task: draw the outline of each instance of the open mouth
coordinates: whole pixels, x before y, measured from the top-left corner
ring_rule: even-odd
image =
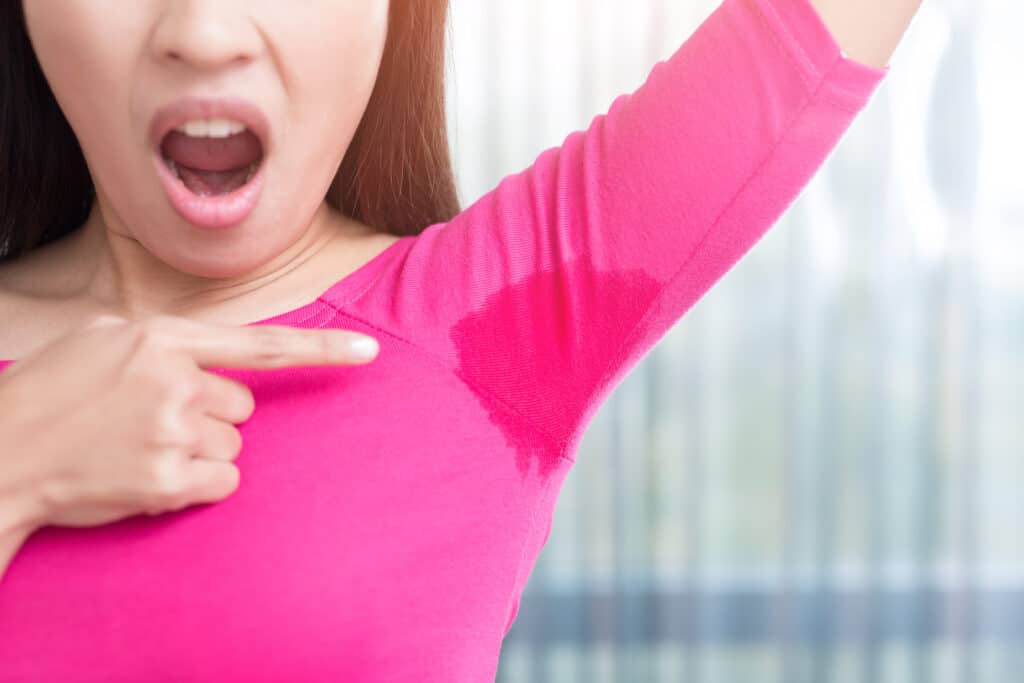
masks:
[[[152,149],[152,159],[160,185],[171,208],[185,221],[196,228],[228,228],[242,225],[257,209],[268,172],[272,135],[269,119],[255,103],[239,97],[210,97],[187,96],[166,104],[156,111],[150,121],[148,138]]]
[[[207,130],[172,130],[161,140],[160,153],[164,163],[176,179],[190,192],[199,197],[214,197],[231,193],[248,184],[256,174],[264,159],[262,144],[259,138],[247,128],[235,131],[222,130],[218,133]]]

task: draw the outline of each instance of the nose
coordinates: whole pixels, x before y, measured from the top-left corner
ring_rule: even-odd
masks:
[[[153,35],[151,44],[155,57],[160,61],[184,64],[196,70],[216,70],[230,65],[246,63],[254,59],[263,48],[262,34],[247,13],[245,0],[167,0]]]

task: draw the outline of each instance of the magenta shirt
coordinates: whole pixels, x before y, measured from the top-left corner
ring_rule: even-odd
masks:
[[[360,330],[380,340],[380,356],[368,365],[272,370],[213,369],[250,385],[257,409],[241,428],[240,489],[221,502],[89,528],[43,527],[27,539],[0,582],[0,681],[401,681],[494,681],[503,638],[516,616],[520,595],[550,532],[555,502],[589,421],[621,379],[781,216],[824,162],[888,71],[846,57],[808,0],[725,0],[669,59],[657,63],[640,89],[614,99],[608,111],[539,156],[451,220],[400,240],[307,306],[255,323]]]

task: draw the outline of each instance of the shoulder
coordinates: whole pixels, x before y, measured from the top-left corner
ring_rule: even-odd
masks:
[[[29,298],[20,292],[15,285],[16,278],[12,273],[16,270],[10,267],[10,262],[0,263],[0,326],[0,360],[7,360],[21,356],[22,346],[18,340],[24,337],[28,320],[26,312],[30,309]]]
[[[8,328],[13,321],[21,312],[26,298],[23,294],[26,290],[25,271],[24,263],[20,260],[0,262],[0,317],[5,323],[3,328]]]
[[[0,262],[0,356],[0,360],[8,360],[22,357],[32,350],[67,331],[74,320],[61,305],[62,298],[56,290],[61,286],[60,270],[56,270],[48,254],[31,252],[15,260]]]

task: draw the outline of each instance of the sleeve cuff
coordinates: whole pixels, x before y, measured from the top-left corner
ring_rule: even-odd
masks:
[[[768,27],[794,56],[807,82],[828,90],[831,99],[840,105],[855,111],[862,109],[867,103],[879,84],[889,72],[890,65],[880,68],[863,63],[848,56],[841,48],[810,0],[741,0],[751,3],[760,14]]]

